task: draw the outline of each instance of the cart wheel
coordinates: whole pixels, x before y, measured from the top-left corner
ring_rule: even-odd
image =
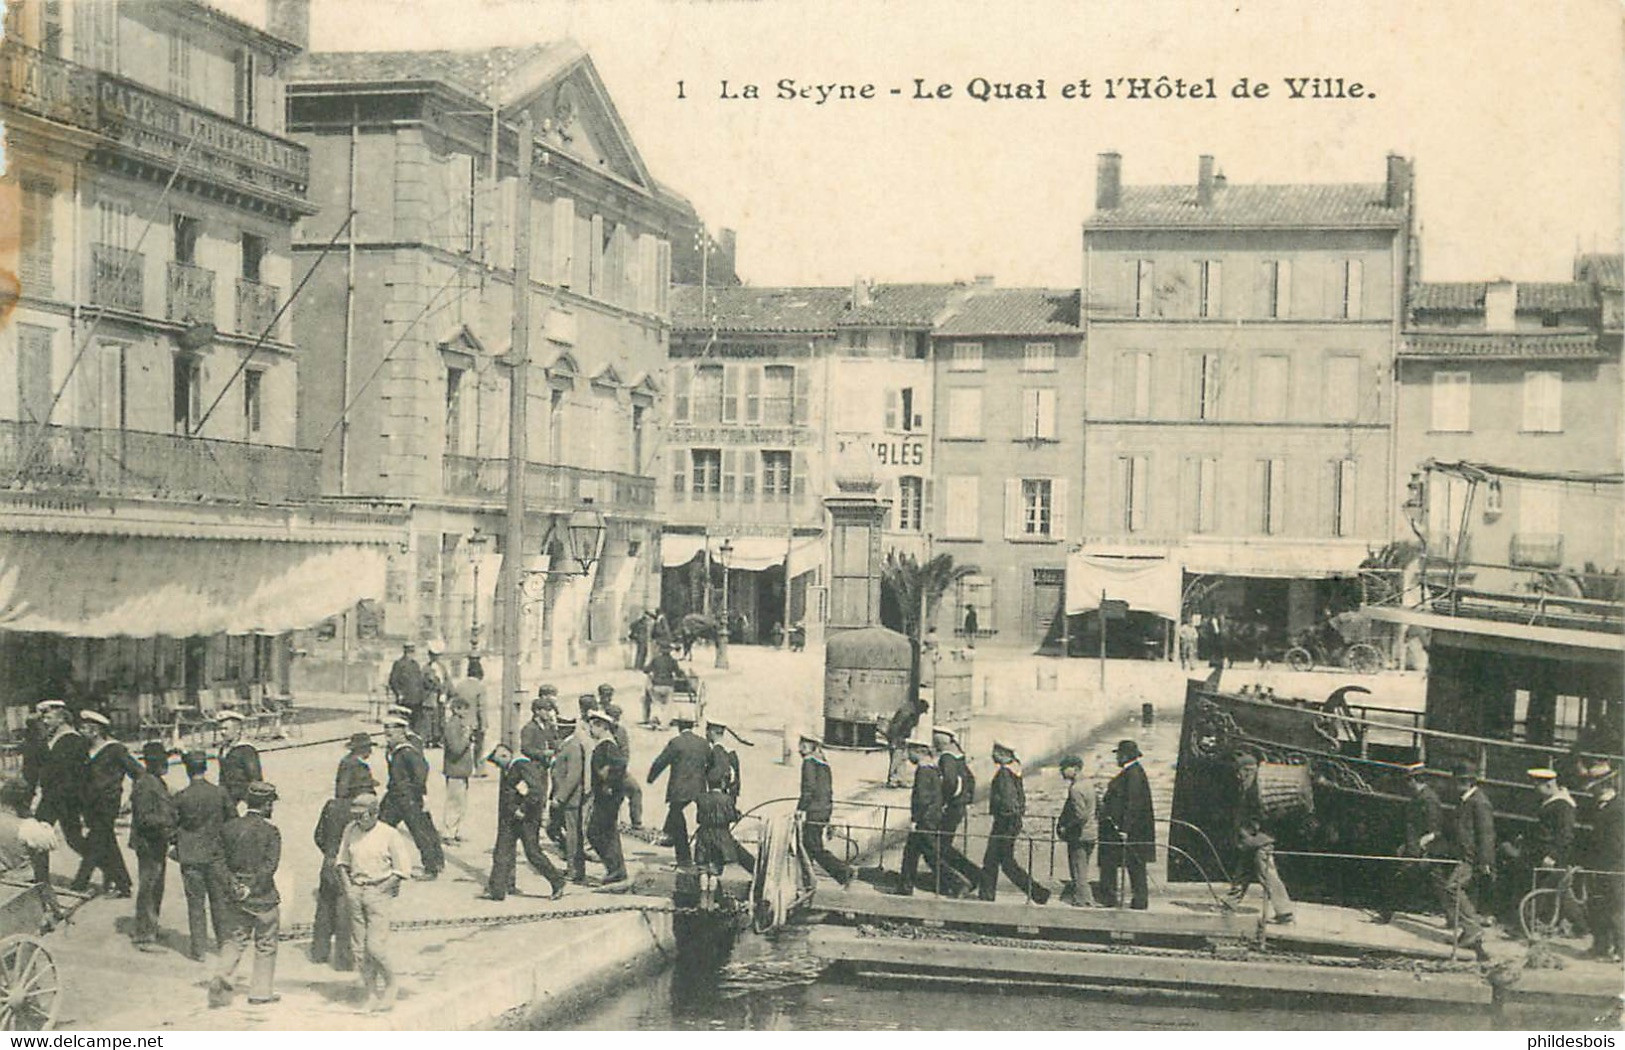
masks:
[[[1346,661],[1349,668],[1358,674],[1375,674],[1382,666],[1382,657],[1375,647],[1365,643],[1357,643],[1349,647],[1346,656]]]
[[[1314,665],[1313,657],[1308,650],[1300,646],[1294,646],[1286,652],[1286,661],[1291,668],[1296,671],[1309,671]]]
[[[13,935],[0,941],[0,1030],[44,1030],[52,1027],[56,1019],[61,993],[59,974],[51,954],[38,939],[27,935]]]

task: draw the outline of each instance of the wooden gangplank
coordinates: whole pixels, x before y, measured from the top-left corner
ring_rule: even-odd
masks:
[[[1013,894],[992,902],[919,893],[909,896],[884,894],[865,887],[842,890],[821,881],[810,907],[854,922],[873,921],[909,922],[930,925],[1000,929],[1019,934],[1060,934],[1107,940],[1257,942],[1260,931],[1256,904],[1231,912],[1210,898],[1157,899],[1149,910],[1074,907],[1054,899],[1042,907]],[[1400,921],[1390,925],[1374,925],[1360,909],[1300,904],[1294,925],[1267,925],[1263,931],[1266,944],[1287,948],[1340,954],[1391,953],[1426,959],[1450,959],[1449,936],[1432,920]]]
[[[981,977],[997,976],[1049,980],[1061,979],[1086,984],[1228,991],[1235,990],[1480,1005],[1492,1003],[1494,989],[1475,971],[1421,972],[1262,959],[1215,959],[1184,953],[1176,955],[1147,955],[1041,946],[1017,947],[946,941],[931,947],[914,938],[875,936],[849,927],[821,926],[809,933],[809,950],[825,960],[853,965],[862,970],[923,976],[968,973]]]

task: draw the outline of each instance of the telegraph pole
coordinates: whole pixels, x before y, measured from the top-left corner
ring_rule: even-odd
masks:
[[[514,221],[513,300],[512,339],[508,356],[510,389],[508,453],[507,457],[505,542],[499,585],[504,606],[503,631],[503,701],[501,709],[501,741],[516,748],[524,698],[521,671],[525,537],[525,485],[528,456],[527,424],[529,348],[531,171],[533,144],[532,115],[526,110],[519,120],[517,164],[518,182]],[[499,153],[494,148],[491,159],[493,177],[498,173]]]

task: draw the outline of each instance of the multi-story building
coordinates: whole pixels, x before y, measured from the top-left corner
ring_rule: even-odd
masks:
[[[391,498],[411,504],[411,522],[391,563],[382,632],[393,639],[441,637],[453,653],[471,647],[502,610],[493,604],[504,531],[510,378],[515,367],[528,368],[526,496],[527,532],[522,630],[527,680],[545,671],[593,663],[626,636],[627,620],[658,597],[659,522],[654,492],[667,352],[670,232],[694,213],[649,173],[588,56],[572,42],[472,51],[312,53],[298,60],[287,89],[290,131],[309,149],[317,212],[300,225],[294,246],[301,274],[310,273],[312,308],[296,315],[307,362],[301,373],[300,444],[321,450],[325,486],[342,499]],[[568,554],[567,521],[584,508],[603,519],[602,551],[585,567]],[[529,319],[529,359],[516,367],[508,356],[517,296]],[[534,131],[530,186],[520,186],[517,121],[528,111]],[[346,638],[312,641],[314,659],[337,660]],[[517,250],[528,243],[530,284],[515,290]],[[529,194],[530,222],[521,239],[514,219],[521,194]]]
[[[1194,184],[1125,186],[1118,154],[1100,156],[1095,211],[1083,226],[1086,445],[1082,521],[1076,532],[1084,557],[1129,552],[1161,555],[1183,569],[1184,590],[1205,595],[1200,605],[1283,632],[1305,627],[1321,613],[1329,596],[1317,581],[1355,571],[1368,551],[1393,535],[1392,369],[1400,332],[1412,223],[1411,167],[1405,158],[1389,156],[1385,181],[1372,184],[1246,185],[1228,183],[1209,156],[1201,158]],[[1158,610],[1171,617],[1185,601],[1169,596]]]
[[[1398,500],[1411,499],[1416,524],[1432,557],[1472,563],[1470,586],[1511,592],[1542,572],[1564,569],[1612,571],[1620,562],[1618,486],[1585,487],[1562,483],[1576,476],[1618,474],[1621,470],[1621,377],[1618,339],[1604,336],[1603,292],[1592,279],[1571,282],[1531,283],[1504,281],[1415,284],[1410,297],[1410,315],[1398,364],[1397,418]],[[1514,470],[1524,476],[1485,475],[1476,485],[1473,472],[1428,474],[1421,504],[1405,489],[1409,479],[1428,461],[1477,463]],[[1457,551],[1457,535],[1470,536],[1473,549]]]
[[[935,484],[924,483],[939,511],[930,521],[933,551],[953,553],[956,563],[975,566],[978,572],[961,580],[943,612],[957,636],[966,634],[967,610],[974,610],[977,634],[1003,642],[1041,644],[1064,625],[1059,621],[1068,550],[1082,519],[1084,433],[1083,429],[1084,361],[1078,292],[1028,288],[998,289],[979,287],[933,330],[933,380],[936,410]]]
[[[678,287],[673,340],[673,410],[669,438],[663,603],[669,617],[697,611],[718,611],[724,562],[728,568],[727,606],[750,640],[771,640],[775,624],[821,623],[821,593],[828,557],[824,506],[830,462],[848,443],[866,448],[891,509],[883,539],[886,548],[922,554],[930,505],[932,376],[928,356],[931,331],[967,289],[954,285],[875,285],[859,280],[850,288],[705,288]]]
[[[318,460],[298,447],[295,420],[300,353],[284,309],[293,293],[290,231],[311,212],[309,155],[283,133],[281,78],[304,44],[305,10],[298,3],[272,2],[266,32],[194,0],[26,1],[7,5],[0,100],[6,126],[9,272],[19,275],[0,342],[0,658],[8,668],[0,693],[7,703],[63,694],[110,707],[124,719],[151,718],[158,706],[287,689],[290,671],[288,634],[381,593],[389,519],[370,508],[317,509]]]

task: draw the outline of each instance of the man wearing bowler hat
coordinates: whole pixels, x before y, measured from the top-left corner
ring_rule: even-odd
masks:
[[[1136,740],[1124,739],[1115,748],[1115,758],[1120,768],[1109,784],[1100,805],[1099,866],[1103,904],[1115,907],[1120,903],[1118,871],[1126,868],[1131,892],[1129,907],[1140,910],[1148,909],[1147,863],[1154,860],[1156,846],[1153,804],[1148,778],[1141,764],[1142,754]]]
[[[1451,829],[1453,855],[1457,863],[1444,875],[1440,884],[1441,901],[1447,919],[1456,925],[1456,945],[1473,950],[1479,961],[1487,961],[1488,955],[1483,946],[1483,922],[1471,892],[1477,879],[1488,880],[1493,876],[1496,847],[1493,809],[1479,782],[1477,771],[1471,763],[1464,760],[1453,766],[1452,775],[1459,797]]]
[[[346,745],[346,754],[340,759],[335,778],[334,797],[341,800],[347,800],[360,793],[374,791],[376,782],[368,761],[373,751],[374,743],[369,733],[356,731],[349,739]]]
[[[176,811],[169,787],[163,778],[168,768],[167,748],[159,741],[149,741],[142,748],[143,773],[137,777],[131,791],[131,822],[130,843],[138,862],[135,924],[131,939],[140,950],[153,950],[158,933],[158,920],[164,894],[169,849],[176,830]]]
[[[694,721],[686,716],[671,720],[678,730],[652,764],[646,782],[651,785],[669,768],[666,798],[668,809],[664,830],[674,849],[678,867],[685,868],[692,867],[692,854],[685,808],[697,802],[705,790],[705,776],[712,746],[694,733]]]

